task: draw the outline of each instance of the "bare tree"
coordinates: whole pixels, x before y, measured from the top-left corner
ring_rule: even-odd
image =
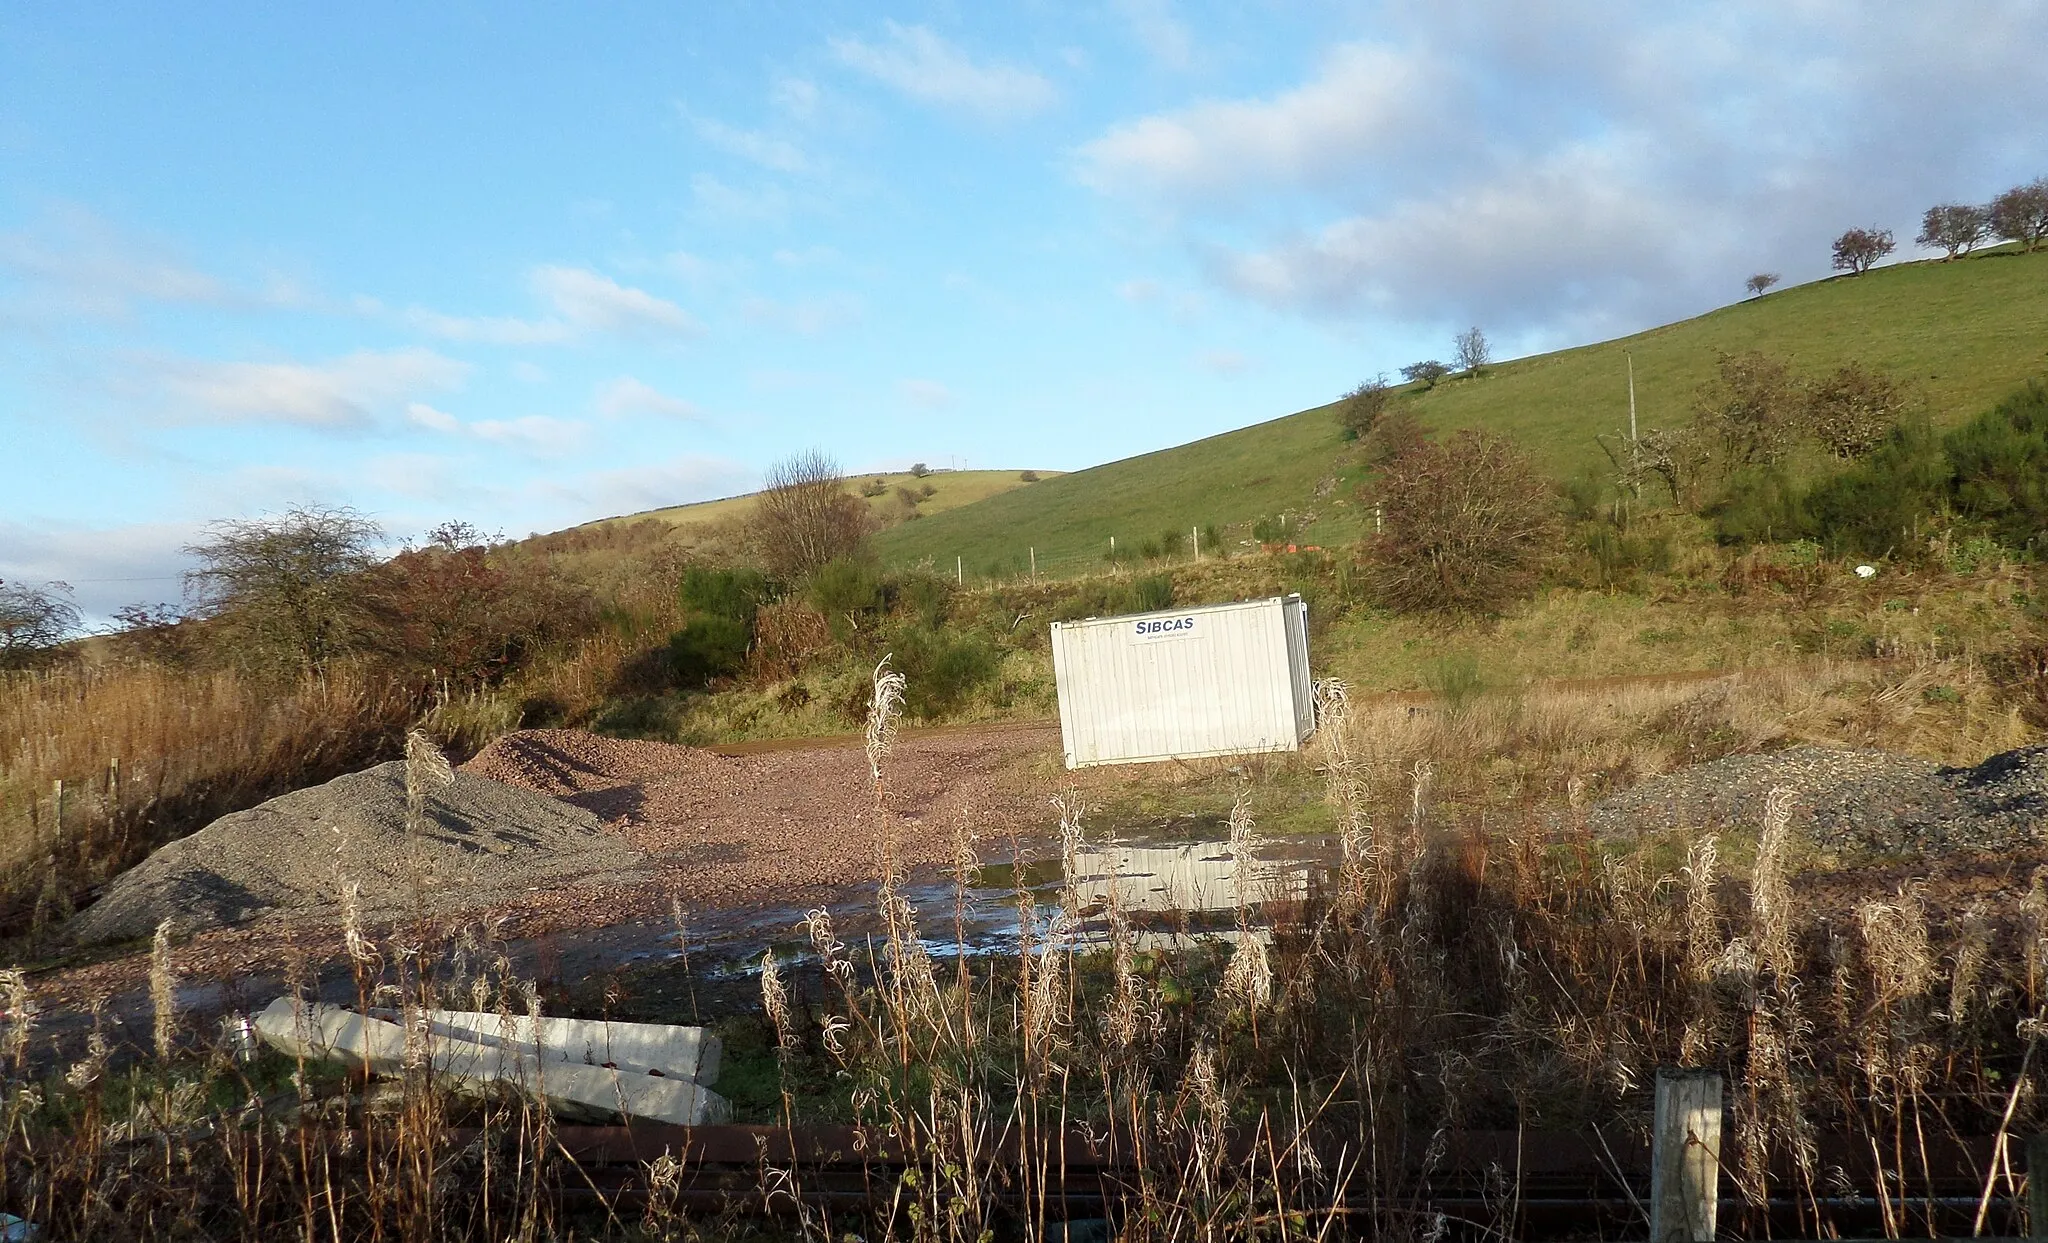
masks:
[[[773,575],[798,578],[836,559],[860,552],[873,524],[868,507],[847,491],[838,463],[820,451],[810,449],[771,465],[756,505],[757,534],[764,559]]]
[[[80,622],[80,612],[71,601],[69,585],[59,582],[47,583],[40,587],[0,580],[0,669],[26,668],[47,658],[51,650],[70,636]]]
[[[2032,182],[2010,189],[1996,197],[1987,209],[1988,230],[1999,239],[2023,243],[2025,250],[2033,251],[2048,235],[2048,178],[2039,178]]]
[[[1844,460],[1862,456],[1883,441],[1908,407],[1906,390],[1890,378],[1852,363],[1809,385],[1806,392],[1808,430],[1826,451]]]
[[[1491,359],[1490,345],[1481,329],[1475,326],[1457,335],[1454,340],[1458,367],[1469,375],[1476,375]]]
[[[1922,230],[1915,240],[1922,247],[1944,249],[1946,262],[1967,253],[1986,237],[1990,228],[1989,210],[1984,207],[1960,204],[1940,204],[1927,209],[1924,215]]]
[[[1378,598],[1388,606],[1405,611],[1492,614],[1524,596],[1534,586],[1544,561],[1556,551],[1561,530],[1554,492],[1526,456],[1502,437],[1468,428],[1442,443],[1425,443],[1389,463],[1367,498],[1381,506],[1386,528],[1372,544],[1367,572]]]
[[[1855,228],[1848,230],[1835,240],[1832,250],[1832,265],[1835,269],[1859,275],[1866,271],[1876,262],[1894,251],[1895,245],[1892,232],[1873,227],[1867,229]]]
[[[1437,382],[1449,375],[1451,370],[1447,365],[1437,360],[1426,360],[1401,368],[1401,373],[1406,381],[1422,383],[1426,389],[1433,389]]]
[[[318,668],[348,650],[358,638],[367,603],[362,574],[377,564],[376,545],[384,538],[380,526],[352,508],[308,506],[261,518],[212,523],[205,538],[183,550],[200,563],[184,577],[195,616],[219,618],[233,654],[244,663]]]
[[[1779,283],[1781,279],[1780,275],[1776,273],[1758,273],[1749,277],[1745,284],[1745,288],[1752,297],[1760,297],[1769,289]]]

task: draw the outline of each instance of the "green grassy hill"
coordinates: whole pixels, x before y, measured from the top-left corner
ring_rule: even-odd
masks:
[[[1939,421],[1952,424],[1978,413],[2029,376],[2048,374],[2048,251],[2022,256],[2005,249],[1950,263],[1914,263],[1798,286],[1619,340],[1498,364],[1476,378],[1448,379],[1432,391],[1403,390],[1401,397],[1424,422],[1441,430],[1475,425],[1511,435],[1559,477],[1606,462],[1593,437],[1626,426],[1626,355],[1633,354],[1640,425],[1646,428],[1686,422],[1698,387],[1713,375],[1716,351],[1764,350],[1809,375],[1854,360],[1911,383],[1927,396]],[[1244,539],[1253,520],[1284,512],[1312,517],[1304,542],[1339,542],[1361,533],[1360,516],[1349,496],[1358,475],[1329,405],[1176,447],[1045,480],[887,530],[877,542],[890,564],[931,563],[950,571],[959,557],[970,576],[1020,571],[1034,548],[1041,574],[1100,567],[1112,536],[1126,546],[1198,524],[1218,524],[1233,542]]]

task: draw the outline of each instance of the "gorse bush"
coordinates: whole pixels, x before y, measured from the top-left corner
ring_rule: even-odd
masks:
[[[941,631],[915,626],[903,626],[890,635],[891,665],[908,679],[904,694],[906,710],[922,719],[937,718],[956,711],[968,701],[977,690],[996,676],[1003,656],[995,644],[973,632]]]
[[[1170,575],[1158,574],[1136,579],[1131,584],[1130,606],[1137,612],[1149,612],[1173,608],[1175,601],[1174,583]]]
[[[2012,549],[2040,549],[2048,533],[2048,385],[2036,380],[1983,416],[1947,435],[1942,446],[1953,473],[1953,501],[1957,514]]]
[[[843,644],[851,642],[885,605],[884,581],[877,567],[863,559],[841,557],[820,566],[809,578],[804,594],[813,608],[825,618],[834,638]]]
[[[690,616],[670,638],[667,651],[670,667],[679,685],[698,688],[718,677],[735,674],[743,667],[754,642],[756,621],[760,608],[771,596],[765,575],[750,569],[717,569],[693,566],[686,570],[678,587],[678,597]]]

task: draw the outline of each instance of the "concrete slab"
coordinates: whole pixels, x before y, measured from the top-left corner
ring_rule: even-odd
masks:
[[[428,1009],[423,1015],[436,1033],[558,1060],[693,1081],[707,1087],[716,1082],[723,1059],[720,1039],[699,1027],[542,1017],[537,1024],[530,1016]]]
[[[681,1125],[700,1125],[727,1120],[731,1109],[723,1098],[690,1080],[621,1070],[536,1055],[530,1043],[485,1044],[429,1025],[423,1048],[415,1054],[438,1078],[463,1090],[479,1091],[506,1084],[541,1100],[565,1120],[604,1122],[622,1115]],[[280,997],[254,1019],[255,1030],[267,1043],[293,1056],[338,1060],[376,1075],[402,1074],[408,1068],[406,1030],[399,1024],[334,1006]]]

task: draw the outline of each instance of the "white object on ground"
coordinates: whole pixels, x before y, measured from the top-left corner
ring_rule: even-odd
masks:
[[[691,1081],[707,1087],[715,1083],[721,1067],[722,1043],[700,1027],[542,1017],[536,1021],[531,1016],[427,1009],[420,1013],[436,1034],[560,1061]],[[379,1010],[378,1017],[391,1017]]]
[[[537,1057],[531,1043],[485,1044],[429,1022],[422,1036],[424,1047],[408,1052],[407,1031],[400,1025],[327,1004],[304,1003],[287,996],[278,998],[254,1019],[257,1032],[272,1046],[294,1056],[339,1060],[377,1074],[403,1073],[409,1061],[430,1066],[437,1078],[466,1090],[484,1090],[496,1084],[507,1084],[540,1100],[564,1118],[603,1121],[622,1115],[679,1125],[699,1125],[726,1120],[730,1105],[721,1097],[693,1081],[558,1060],[558,1050]]]
[[[1875,566],[1868,564],[1860,564],[1855,567],[1856,576],[1866,579],[1876,576],[1877,570]]]

